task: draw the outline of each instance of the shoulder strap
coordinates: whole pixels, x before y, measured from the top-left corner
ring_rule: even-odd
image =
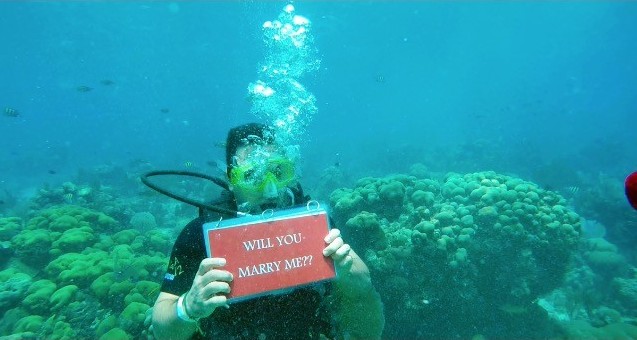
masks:
[[[292,191],[294,195],[294,199],[297,204],[304,204],[310,201],[311,197],[308,195],[304,195],[303,189],[299,182],[296,186],[289,189],[293,190]]]

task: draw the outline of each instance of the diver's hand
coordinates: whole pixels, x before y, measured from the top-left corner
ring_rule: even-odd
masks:
[[[348,293],[355,294],[369,291],[372,287],[370,274],[368,268],[362,260],[341,237],[340,230],[332,228],[324,240],[328,244],[323,251],[323,255],[327,257],[332,257],[338,274],[336,279],[338,284],[342,286]]]
[[[323,251],[323,255],[327,257],[331,257],[334,262],[336,267],[341,270],[348,270],[352,265],[352,257],[350,256],[351,248],[348,244],[344,243],[343,239],[341,238],[339,229],[331,229],[327,235],[324,240],[328,245]]]
[[[231,282],[233,278],[232,274],[226,270],[218,269],[226,264],[225,258],[205,258],[201,263],[192,285],[184,299],[184,306],[187,313],[190,317],[194,319],[206,317],[213,313],[216,308],[221,307],[229,308],[225,294],[230,292],[229,282]]]

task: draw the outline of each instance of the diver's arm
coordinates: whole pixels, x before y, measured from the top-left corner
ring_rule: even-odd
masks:
[[[350,272],[341,276],[353,276],[348,279],[337,279],[335,283],[335,293],[337,298],[340,302],[340,309],[339,313],[341,321],[341,325],[348,334],[350,339],[381,339],[385,321],[383,310],[383,305],[380,296],[372,284],[367,267],[354,251],[350,250],[349,254],[352,258],[352,264]]]
[[[155,338],[160,340],[167,339],[188,339],[194,334],[197,329],[197,322],[190,322],[181,320],[177,315],[177,302],[179,297],[175,295],[163,292],[161,292],[158,297],[153,308],[152,321]]]
[[[338,229],[332,229],[325,240],[329,244],[324,251],[324,255],[333,258],[338,275],[335,280],[335,295],[340,303],[339,314],[341,322],[341,326],[351,339],[381,339],[385,321],[382,302],[378,293],[372,284],[369,270],[361,258],[342,240]]]
[[[230,292],[229,282],[232,281],[232,273],[221,269],[226,263],[225,258],[205,258],[201,262],[190,289],[185,295],[183,301],[184,312],[189,318],[196,319],[210,316],[216,308],[223,307],[228,308],[226,293]],[[156,339],[189,339],[198,328],[197,322],[183,320],[177,316],[177,303],[180,297],[165,292],[161,292],[156,302],[153,311],[153,329]]]

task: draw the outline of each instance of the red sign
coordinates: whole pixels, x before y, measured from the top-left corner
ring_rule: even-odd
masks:
[[[264,219],[259,216],[251,216],[246,223],[239,222],[236,226],[217,227],[214,222],[203,225],[209,257],[223,257],[228,261],[224,269],[232,273],[234,278],[230,285],[232,290],[228,297],[230,301],[244,299],[314,282],[330,279],[336,275],[332,260],[323,256],[322,251],[327,245],[324,240],[329,230],[327,213],[323,209],[319,212],[308,212],[301,214],[286,215]],[[242,221],[238,219],[225,221]]]

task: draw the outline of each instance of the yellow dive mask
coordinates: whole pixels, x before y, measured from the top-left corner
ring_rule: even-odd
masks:
[[[257,164],[251,163],[233,167],[230,173],[230,183],[236,188],[243,191],[253,191],[264,192],[268,186],[275,186],[279,190],[288,186],[294,182],[296,178],[294,163],[290,160],[285,158],[275,158],[266,160],[265,164]]]

